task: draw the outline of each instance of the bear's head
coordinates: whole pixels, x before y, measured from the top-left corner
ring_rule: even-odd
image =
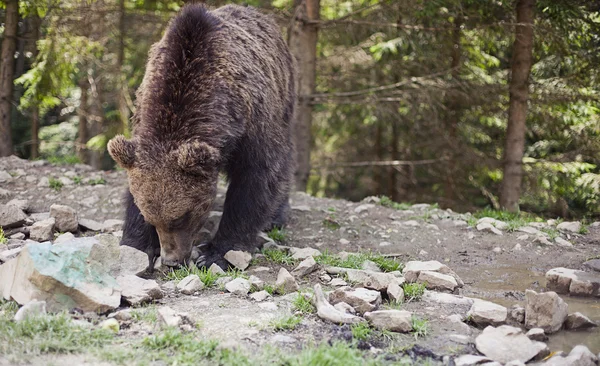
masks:
[[[195,140],[185,142],[177,146],[168,148],[154,143],[141,144],[135,139],[128,140],[120,134],[108,142],[108,151],[117,164],[127,171],[130,191],[145,221],[156,228],[160,242],[162,263],[169,266],[185,264],[191,253],[196,240],[213,203],[217,185],[220,155],[217,149],[203,142]]]

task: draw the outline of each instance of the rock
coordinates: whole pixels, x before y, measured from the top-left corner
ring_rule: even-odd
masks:
[[[476,229],[479,231],[484,231],[492,233],[500,236],[504,234],[498,229],[491,224],[487,223],[481,223],[476,226]]]
[[[225,284],[226,284],[232,280],[233,278],[229,276],[223,276],[225,277],[220,277],[215,281],[215,285],[219,287],[224,289]]]
[[[76,232],[79,225],[77,215],[75,210],[69,206],[53,204],[50,208],[50,216],[55,218],[55,226],[58,231],[63,232]]]
[[[110,265],[118,260],[118,246],[100,237],[85,237],[53,245],[48,242],[27,244],[18,257],[0,266],[0,291],[4,298],[12,298],[20,304],[25,304],[33,300],[45,300],[49,311],[53,312],[71,309],[77,307],[84,311],[102,313],[113,309],[119,306],[121,298],[121,292],[120,287],[114,278],[109,275]]]
[[[121,321],[129,321],[133,319],[132,312],[133,311],[129,308],[121,310],[120,310],[116,312],[109,315],[109,317],[111,316],[115,318],[116,320]]]
[[[292,271],[292,275],[299,277],[302,277],[307,275],[315,271],[316,270],[318,266],[316,262],[312,256],[310,256],[305,259]]]
[[[521,244],[517,243],[513,248],[513,251],[521,251],[522,249],[522,248]]]
[[[600,259],[592,259],[592,260],[585,261],[583,265],[588,268],[595,271],[600,272]]]
[[[13,178],[9,173],[4,170],[0,170],[0,183],[10,182]]]
[[[366,288],[381,291],[385,291],[391,282],[399,282],[399,284],[404,283],[404,279],[391,273],[374,272],[362,270],[334,267],[326,267],[325,269],[328,273],[340,275],[346,274],[348,282],[359,284]]]
[[[277,334],[272,337],[271,336],[270,342],[273,343],[284,343],[291,344],[297,342],[297,339],[293,337],[288,336],[281,334]]]
[[[544,235],[538,235],[534,240],[533,242],[536,243],[536,242],[547,246],[553,246],[553,243],[549,241],[547,237]]]
[[[555,227],[559,230],[563,231],[567,231],[575,233],[579,233],[581,229],[582,225],[579,221],[576,221],[572,222],[562,222]]]
[[[575,270],[566,268],[555,268],[548,271],[545,276],[546,278],[546,287],[558,293],[565,294],[570,293],[571,295],[586,296],[593,296],[600,297],[600,274]]]
[[[177,289],[183,294],[190,295],[194,293],[203,289],[204,288],[204,284],[197,275],[193,274],[182,279],[177,285]]]
[[[474,304],[474,299],[462,296],[446,293],[442,293],[434,291],[428,291],[426,290],[422,298],[422,301],[427,302],[439,304],[445,304],[459,306],[466,306],[470,307]]]
[[[558,245],[562,247],[573,247],[573,244],[570,242],[560,237],[556,237],[554,240],[554,242]]]
[[[20,232],[18,232],[9,236],[10,239],[23,240],[26,238],[25,234]]]
[[[257,305],[262,309],[270,312],[274,312],[278,310],[278,305],[273,302],[265,302],[267,303],[262,303]]]
[[[235,267],[241,270],[247,269],[253,256],[249,253],[244,251],[238,251],[230,250],[225,254],[224,258],[231,264]]]
[[[48,212],[44,212],[40,213],[34,213],[30,215],[30,217],[34,222],[46,220],[46,219],[50,218],[50,213]]]
[[[477,350],[492,360],[503,364],[515,360],[526,362],[532,359],[547,348],[544,343],[532,341],[518,328],[506,325],[503,325],[497,328],[490,326],[486,327],[480,335],[476,338],[475,343]]]
[[[161,287],[163,291],[172,292],[174,292],[176,289],[177,281],[173,280],[167,282],[162,284]]]
[[[123,246],[119,246],[119,259],[111,272],[112,275],[116,277],[120,275],[136,275],[146,271],[148,264],[148,257],[146,253],[129,246],[121,245]]]
[[[18,256],[18,254],[22,251],[22,247],[18,247],[18,248],[11,249],[0,252],[0,262],[7,262],[12,259]]]
[[[452,276],[456,281],[459,287],[462,287],[464,284],[457,274],[453,271],[447,266],[443,264],[438,261],[433,260],[431,261],[411,261],[407,262],[403,270],[403,274],[407,282],[416,282],[418,278],[421,271],[430,271]]]
[[[98,232],[102,231],[103,226],[102,223],[98,222],[94,220],[84,218],[80,218],[82,219],[79,219],[79,226],[85,230]]]
[[[279,291],[283,290],[283,293],[289,293],[293,292],[298,291],[299,287],[294,278],[286,269],[282,267],[279,271],[275,285],[276,289]]]
[[[16,227],[23,225],[27,217],[25,213],[18,207],[13,205],[4,205],[0,204],[0,227],[4,228],[4,229]]]
[[[351,314],[356,314],[356,312],[353,307],[348,304],[344,302],[340,302],[336,304],[335,303],[334,308],[337,310],[344,313]]]
[[[75,237],[72,233],[68,232],[66,233],[61,234],[54,240],[54,244],[60,243],[63,242],[67,242],[75,239]]]
[[[348,284],[347,282],[340,278],[335,278],[331,280],[329,284],[330,286],[335,287],[347,286]]]
[[[428,289],[452,292],[459,286],[454,277],[440,273],[431,271],[421,271],[417,280],[418,283],[426,283],[427,290]]]
[[[313,257],[313,258],[321,255],[321,253],[318,249],[310,248],[306,247],[308,248],[290,248],[290,252],[292,256],[293,259],[300,260],[304,260],[309,257]]]
[[[120,329],[120,327],[119,322],[116,320],[118,319],[110,318],[104,321],[100,324],[100,328],[106,330],[108,330],[114,333],[118,333]]]
[[[143,279],[132,274],[119,276],[116,281],[120,286],[122,291],[121,295],[124,300],[133,306],[134,306],[157,299],[162,298],[163,294],[160,287],[156,281],[152,280]]]
[[[24,212],[27,212],[29,209],[29,202],[26,200],[12,199],[6,204],[8,205],[12,205],[17,207]]]
[[[542,328],[531,328],[526,334],[527,337],[532,340],[537,341],[544,341],[548,338]]]
[[[390,301],[396,302],[399,303],[403,303],[404,301],[404,291],[402,287],[396,282],[392,282],[387,288],[386,292]]]
[[[30,228],[30,239],[36,241],[42,242],[45,241],[49,241],[53,239],[53,234],[55,223],[55,218],[49,218],[42,221],[38,221],[33,224]]]
[[[14,318],[15,321],[18,322],[29,318],[47,314],[46,306],[46,302],[42,301],[32,300],[19,309],[15,315]]]
[[[167,306],[160,306],[157,310],[159,321],[168,327],[177,327],[182,324],[183,320],[183,316],[175,312],[174,310]]]
[[[0,189],[0,199],[6,198],[10,196],[11,194],[11,192],[5,189],[1,188]]]
[[[317,310],[317,316],[322,319],[329,321],[335,324],[353,324],[365,321],[361,318],[338,310],[327,301],[320,285],[317,283],[314,287],[314,294],[313,303]]]
[[[542,328],[548,334],[556,332],[561,328],[568,315],[568,306],[555,292],[537,293],[531,290],[526,290],[526,299],[525,326],[527,329],[536,328]]]
[[[105,220],[102,225],[102,231],[105,232],[109,232],[107,233],[118,231],[122,229],[123,228],[124,220],[110,219],[109,220]]]
[[[597,327],[596,323],[581,313],[580,312],[576,312],[568,315],[566,320],[564,324],[565,328],[569,330],[577,330],[590,328]]]
[[[225,275],[226,272],[219,266],[215,263],[213,263],[208,269],[210,272],[216,275]]]
[[[582,345],[578,345],[572,349],[570,353],[565,357],[561,355],[557,355],[550,358],[542,365],[546,366],[596,366],[598,361],[598,357],[591,352],[589,350],[586,346]]]
[[[402,222],[402,225],[412,227],[418,227],[420,225],[418,221],[414,220],[410,220]]]
[[[543,232],[536,228],[529,226],[525,226],[517,228],[517,231],[533,235],[546,237],[547,234]]]
[[[380,330],[387,330],[396,332],[406,333],[412,331],[412,320],[411,322],[412,315],[409,311],[401,310],[380,310],[378,311],[366,312],[364,315],[365,319],[374,327]]]
[[[370,209],[375,207],[375,205],[373,204],[364,204],[357,206],[354,210],[355,213],[361,213],[369,210]]]
[[[339,240],[339,243],[342,245],[347,245],[351,242],[348,240],[343,238]]]
[[[225,289],[229,292],[239,296],[246,296],[250,290],[251,286],[251,282],[247,280],[242,278],[235,278],[235,279],[229,282],[225,285]]]
[[[292,206],[291,209],[294,210],[304,212],[310,212],[311,210],[311,208],[309,206],[305,205],[300,205],[296,206]]]
[[[473,299],[474,301],[472,306],[467,315],[471,320],[474,323],[480,326],[484,326],[491,325],[495,326],[503,324],[506,322],[508,310],[505,307],[492,302],[478,299]]]
[[[492,361],[488,358],[483,356],[472,355],[466,354],[468,355],[462,355],[458,357],[454,360],[454,365],[457,366],[467,366],[482,365]]]
[[[490,224],[496,228],[502,230],[504,230],[508,228],[508,224],[500,220],[495,219],[490,217],[482,217],[484,218],[480,218],[477,222],[477,225],[482,224]]]
[[[264,301],[265,300],[271,297],[271,296],[268,292],[263,290],[263,291],[256,292],[249,295],[250,298],[258,302]]]
[[[512,305],[509,311],[509,318],[518,323],[524,323],[525,319],[525,308],[524,308],[519,305]]]
[[[262,290],[264,287],[264,281],[262,280],[258,277],[254,275],[251,275],[248,280],[249,281],[251,285],[251,289]]]
[[[50,186],[49,181],[50,180],[46,177],[42,177],[38,182],[37,186],[40,187],[48,187]]]
[[[345,288],[341,288],[336,290],[329,295],[329,302],[334,305],[340,302],[344,302],[352,306],[360,314],[376,310],[382,301],[381,295],[379,291],[370,290],[363,288],[349,289]]]
[[[362,263],[361,268],[361,269],[373,272],[382,272],[379,266],[375,263],[369,260],[366,260]]]

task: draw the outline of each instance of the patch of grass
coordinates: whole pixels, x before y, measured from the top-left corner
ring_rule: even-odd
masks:
[[[278,319],[274,320],[270,322],[270,326],[272,326],[275,331],[277,331],[292,330],[296,328],[298,324],[302,321],[302,317],[298,316],[288,316]]]
[[[263,288],[263,290],[270,294],[272,296],[276,293],[284,293],[283,288],[278,288],[273,285],[269,284],[265,284]]]
[[[188,276],[193,274],[197,275],[206,287],[210,287],[214,286],[217,280],[221,276],[210,271],[208,268],[204,267],[198,268],[192,265],[193,266],[183,266],[176,269],[172,269],[168,272],[166,274],[164,278],[166,280],[174,280],[179,281]],[[227,272],[227,275],[232,275]]]
[[[249,278],[248,274],[243,271],[239,269],[234,268],[230,268],[226,271],[225,275],[226,277],[230,277],[233,279],[238,278],[249,279]]]
[[[502,210],[495,210],[488,207],[482,210],[475,212],[472,217],[478,220],[479,219],[484,217],[488,217],[505,222],[508,225],[506,230],[510,232],[514,231],[520,227],[526,226],[532,222],[541,221],[541,219],[534,215],[524,212],[510,212]],[[476,224],[476,220],[475,222],[474,227]]]
[[[392,258],[387,258],[380,254],[366,253],[349,254],[345,259],[341,259],[339,256],[331,254],[327,251],[325,251],[319,256],[315,257],[315,260],[318,264],[346,268],[361,269],[365,260],[370,260],[376,263],[382,271],[389,272],[403,269],[403,264]]]
[[[330,214],[323,220],[322,225],[331,230],[338,230],[341,226],[339,222],[335,220],[335,215],[331,214]]]
[[[286,252],[282,250],[271,248],[266,249],[262,249],[262,253],[268,261],[280,264],[293,265],[296,263],[296,260],[292,258],[292,256]]]
[[[273,240],[277,242],[285,242],[287,238],[287,232],[283,229],[281,229],[276,227],[268,232],[267,231],[267,236]]]
[[[471,215],[469,216],[468,216],[466,220],[469,227],[475,227],[477,224],[478,219],[475,217]]]
[[[0,244],[4,244],[7,243],[8,239],[7,239],[3,230],[1,226],[0,228]]]
[[[72,179],[75,184],[80,185],[82,182],[82,177],[78,176],[74,176]]]
[[[421,319],[415,316],[414,315],[411,319],[412,328],[412,332],[416,339],[420,337],[424,337],[428,335],[429,333],[429,324],[427,320],[425,319]]]
[[[59,354],[83,352],[91,348],[102,347],[110,343],[114,337],[113,332],[97,328],[89,328],[75,325],[67,314],[60,314],[56,315],[47,315],[29,318],[19,322],[13,322],[6,318],[0,320],[0,354],[15,357],[24,357],[28,359],[33,356],[44,354]]]
[[[5,300],[2,298],[0,298],[0,321],[3,321],[3,317],[8,321],[14,317],[19,308],[19,305],[15,301]]]
[[[153,306],[146,306],[148,307],[132,309],[131,314],[134,321],[139,322],[143,322],[153,324],[158,321],[158,316],[157,309]]]
[[[389,197],[385,196],[381,196],[378,204],[385,207],[392,208],[398,210],[406,210],[410,209],[411,205],[412,204],[406,203],[398,203],[394,201],[392,201]]]
[[[50,179],[49,177],[49,187],[54,190],[56,191],[60,191],[63,186],[63,183],[59,180],[51,177]]]
[[[401,310],[404,303],[400,301],[388,301],[385,305],[386,308],[389,309],[394,309]]]
[[[59,165],[72,165],[76,164],[81,163],[80,159],[75,155],[71,155],[57,156],[53,155],[48,157],[47,160],[49,163]]]
[[[546,228],[541,228],[540,230],[548,235],[549,240],[553,240],[558,237],[560,233],[559,232],[556,228],[548,227],[544,227]]]
[[[104,178],[100,177],[101,178],[94,179],[90,179],[88,182],[88,184],[93,186],[97,185],[106,184],[106,182]]]
[[[584,223],[581,223],[581,226],[578,232],[579,234],[584,235],[588,233],[589,233],[588,227],[589,226]]]
[[[399,271],[403,271],[404,265],[393,258],[387,257],[382,256],[384,255],[378,254],[370,254],[369,259],[378,265],[382,271],[386,272]]]
[[[305,294],[299,293],[296,297],[292,303],[293,308],[298,311],[304,314],[309,314],[316,313],[316,309],[307,296],[312,296],[309,294]]]
[[[284,355],[281,360],[277,364],[281,365],[298,366],[320,365],[333,366],[373,366],[383,364],[382,360],[375,359],[346,343],[340,342],[335,342],[331,345],[326,342],[324,342],[317,347],[305,347],[299,354],[289,355]]]
[[[421,299],[424,294],[424,292],[426,288],[426,284],[420,283],[406,283],[402,286],[404,291],[406,302],[417,301]]]
[[[351,328],[352,335],[354,339],[363,341],[367,340],[370,336],[372,332],[372,330],[366,322],[359,322],[361,323],[352,324],[350,328]]]

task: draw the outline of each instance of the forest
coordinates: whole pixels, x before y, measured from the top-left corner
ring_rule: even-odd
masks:
[[[599,102],[600,50],[600,1],[580,0],[252,0],[244,1],[206,1],[207,6],[216,7],[231,3],[253,6],[275,18],[297,62],[298,77],[295,128],[297,156],[296,189],[321,197],[338,197],[356,201],[368,196],[386,196],[390,204],[426,202],[459,211],[487,208],[526,212],[546,217],[596,217],[600,215],[600,106]],[[62,164],[85,163],[102,170],[116,169],[106,150],[108,140],[117,134],[130,134],[130,120],[135,111],[135,92],[141,83],[149,47],[160,38],[168,22],[186,2],[162,0],[3,0],[0,16],[2,20],[0,91],[0,156],[14,155]]]

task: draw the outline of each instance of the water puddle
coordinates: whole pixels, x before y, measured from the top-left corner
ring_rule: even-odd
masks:
[[[524,290],[529,289],[537,291],[544,289],[546,283],[543,271],[524,265],[508,265],[510,266],[483,268],[469,268],[458,272],[465,279],[473,279],[464,295],[488,300],[507,307],[517,304],[524,306]],[[550,336],[547,343],[551,351],[557,351],[561,350],[568,352],[575,346],[581,344],[585,345],[595,354],[600,353],[600,327],[589,330],[575,331],[562,330],[555,334]],[[580,312],[600,325],[600,298],[584,298],[565,296],[561,296],[569,306],[569,313]]]

